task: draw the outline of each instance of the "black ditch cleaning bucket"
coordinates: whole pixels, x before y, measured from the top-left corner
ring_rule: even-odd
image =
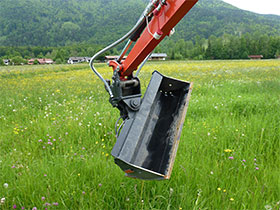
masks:
[[[192,83],[190,83],[167,77],[155,71],[152,76],[151,80],[141,103],[140,109],[131,118],[126,120],[120,134],[112,151],[116,163],[129,177],[150,180],[154,180],[169,179],[171,174],[180,138],[181,133],[187,110],[189,100],[192,88]]]

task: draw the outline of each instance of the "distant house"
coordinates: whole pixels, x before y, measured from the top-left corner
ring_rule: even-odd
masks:
[[[44,58],[40,59],[33,58],[28,60],[28,65],[33,65],[35,60],[37,60],[39,64],[54,64],[54,61],[51,59]]]
[[[263,55],[249,55],[248,57],[253,60],[258,60],[263,58]]]
[[[51,59],[44,58],[42,59],[37,59],[40,65],[41,64],[52,64],[55,62]]]
[[[9,65],[10,61],[9,59],[4,59],[3,61],[5,65]]]
[[[151,54],[151,55],[149,59],[150,60],[158,60],[162,61],[166,60],[167,56],[167,54],[165,53],[155,53]]]
[[[107,62],[113,60],[117,60],[119,56],[113,55],[115,56],[105,56],[105,62]],[[122,61],[126,59],[127,57],[128,56],[124,56],[122,60]]]
[[[70,57],[67,62],[69,64],[73,64],[85,62],[90,62],[91,58],[92,57]]]
[[[33,58],[28,60],[28,65],[33,65],[35,60],[37,60]]]

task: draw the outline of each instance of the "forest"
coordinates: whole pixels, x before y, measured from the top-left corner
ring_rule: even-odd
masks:
[[[0,0],[0,46],[9,46],[13,47],[22,46],[43,46],[48,47],[69,46],[81,44],[94,44],[106,45],[116,40],[128,31],[137,21],[149,0],[66,0]],[[262,15],[242,10],[232,6],[220,0],[200,0],[185,17],[175,28],[177,32],[172,38],[176,41],[180,39],[195,41],[196,36],[207,39],[211,36],[221,37],[225,34],[229,34],[238,36],[248,33],[252,34],[257,33],[270,36],[279,36],[280,32],[280,16],[272,15]]]
[[[3,65],[3,59],[11,59],[15,64],[26,63],[29,58],[51,58],[58,63],[65,63],[68,58],[73,56],[90,57],[103,47],[111,43],[126,33],[135,23],[149,0],[118,0],[118,2],[111,0],[79,0],[46,0],[1,0],[0,5],[0,65]],[[238,9],[220,0],[200,0],[186,16],[176,27],[176,33],[170,38],[166,38],[154,51],[168,54],[169,59],[244,59],[253,54],[260,54],[267,59],[271,59],[279,55],[280,47],[280,16],[272,15],[262,15]],[[122,48],[118,48],[108,54],[118,54]],[[98,59],[103,60],[104,56]]]
[[[255,34],[251,35],[248,33],[241,36],[237,36],[226,34],[220,37],[211,36],[207,39],[196,36],[195,41],[180,39],[176,42],[172,38],[168,38],[161,43],[155,50],[154,52],[161,53],[167,53],[168,59],[175,60],[192,59],[192,60],[215,59],[248,59],[248,55],[263,55],[263,59],[272,59],[278,57],[280,54],[280,36],[272,36]],[[88,45],[84,44],[80,45],[53,47],[0,47],[0,64],[4,65],[2,59],[10,59],[15,64],[27,63],[27,59],[34,58],[50,58],[59,63],[66,63],[69,57],[92,57],[98,50],[102,49],[103,45]],[[116,55],[120,52],[120,48],[111,51],[106,54]],[[99,57],[100,62],[104,60],[104,55]]]

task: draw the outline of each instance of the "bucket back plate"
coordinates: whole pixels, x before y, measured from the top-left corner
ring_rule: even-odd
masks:
[[[150,82],[141,103],[140,109],[125,122],[111,154],[114,156],[116,164],[130,177],[149,180],[154,180],[169,179],[171,174],[179,142],[182,129],[186,114],[192,87],[192,83],[187,82],[167,77],[156,71],[154,71]]]

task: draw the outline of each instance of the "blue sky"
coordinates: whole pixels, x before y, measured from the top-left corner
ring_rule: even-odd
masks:
[[[273,14],[280,15],[280,0],[222,0],[239,8],[257,13],[264,14]]]

